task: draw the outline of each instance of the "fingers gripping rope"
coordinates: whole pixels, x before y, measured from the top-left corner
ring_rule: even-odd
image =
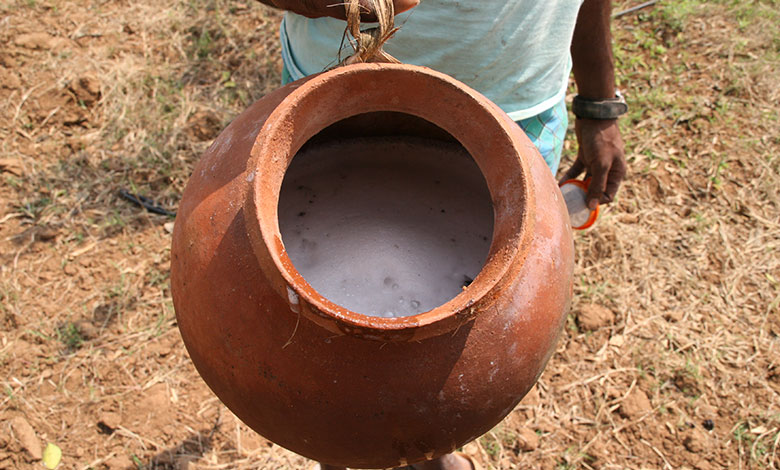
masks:
[[[347,20],[347,27],[345,31],[345,36],[354,50],[354,54],[340,63],[344,65],[365,62],[401,63],[383,50],[384,43],[393,36],[398,29],[394,25],[395,10],[392,0],[363,0],[364,7],[359,0],[346,0],[345,4]],[[361,8],[366,13],[366,6],[368,11],[375,14],[378,22],[378,26],[360,31]]]

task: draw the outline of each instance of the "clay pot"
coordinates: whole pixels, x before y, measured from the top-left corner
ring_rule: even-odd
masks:
[[[309,458],[354,468],[386,468],[429,459],[448,453],[483,434],[505,417],[534,384],[554,349],[569,306],[572,291],[573,243],[563,199],[547,166],[519,127],[486,98],[447,76],[422,68],[404,65],[364,64],[344,67],[292,83],[262,98],[234,120],[221,134],[196,165],[181,202],[173,236],[171,276],[173,298],[181,334],[198,372],[221,400],[243,421],[269,440]],[[456,140],[469,152],[483,174],[492,199],[494,214],[493,235],[487,262],[473,282],[451,301],[417,316],[390,319],[366,316],[349,311],[320,296],[298,273],[286,253],[279,230],[277,209],[282,182],[291,160],[307,141],[359,135],[422,135],[429,139]]]

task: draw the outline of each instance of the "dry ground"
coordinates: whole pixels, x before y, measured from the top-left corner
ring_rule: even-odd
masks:
[[[0,4],[0,378],[0,469],[40,468],[40,445],[53,441],[63,449],[62,469],[305,469],[306,461],[262,439],[244,426],[212,396],[192,367],[177,332],[168,285],[170,218],[145,212],[117,196],[124,187],[174,210],[193,163],[227,121],[278,84],[280,69],[276,32],[279,15],[254,3],[222,0],[6,0]],[[594,229],[577,235],[576,300],[563,340],[537,387],[502,424],[467,448],[489,468],[596,469],[739,469],[780,467],[780,179],[780,4],[775,0],[713,1],[667,1],[614,22],[620,82],[633,108],[622,122],[631,172],[617,203],[608,208]]]

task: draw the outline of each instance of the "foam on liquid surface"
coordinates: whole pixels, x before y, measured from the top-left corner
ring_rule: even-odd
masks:
[[[410,316],[430,310],[452,299],[478,275],[488,254],[493,228],[493,209],[484,179],[473,160],[459,145],[412,138],[404,140],[379,138],[344,141],[308,148],[296,155],[285,177],[279,201],[279,223],[285,248],[295,267],[315,290],[330,301],[360,314],[387,317]]]

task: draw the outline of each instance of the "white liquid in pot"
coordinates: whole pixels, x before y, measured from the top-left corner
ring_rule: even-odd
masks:
[[[372,138],[347,141],[310,148],[296,155],[285,177],[279,201],[279,223],[285,248],[295,267],[313,288],[330,301],[357,313],[385,317],[410,316],[430,310],[452,299],[477,276],[485,261],[492,237],[493,211],[489,193],[480,171],[468,154],[458,145],[410,138],[405,140]]]

